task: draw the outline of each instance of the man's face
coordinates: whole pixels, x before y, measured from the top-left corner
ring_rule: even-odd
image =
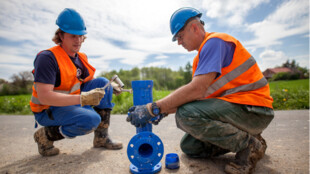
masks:
[[[84,35],[75,35],[67,33],[64,33],[61,37],[62,43],[61,45],[65,51],[66,51],[69,56],[74,57],[77,52],[79,52],[80,49],[83,41],[84,41]]]
[[[191,23],[188,23],[183,29],[179,31],[176,37],[178,44],[178,45],[182,45],[183,47],[189,51],[191,51],[195,50],[194,45],[194,41],[192,35],[191,27]]]

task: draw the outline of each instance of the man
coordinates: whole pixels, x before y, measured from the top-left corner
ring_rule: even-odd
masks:
[[[181,148],[184,153],[191,157],[212,157],[224,154],[228,152],[236,152],[236,161],[230,163],[225,166],[225,172],[230,173],[249,173],[253,172],[256,164],[263,156],[267,147],[265,140],[261,137],[261,133],[269,124],[274,116],[272,105],[273,100],[270,95],[270,90],[267,82],[254,59],[238,40],[229,35],[221,33],[209,33],[204,31],[204,22],[200,20],[202,13],[195,9],[191,8],[181,8],[172,15],[170,21],[170,28],[173,35],[173,41],[177,40],[178,44],[182,46],[189,51],[197,50],[198,53],[193,62],[193,77],[191,82],[181,87],[166,97],[158,101],[142,106],[137,106],[130,109],[128,120],[136,126],[143,126],[154,116],[161,116],[176,112],[176,122],[178,127],[186,132],[181,141]]]
[[[59,154],[59,149],[53,146],[53,142],[65,138],[72,138],[90,133],[95,130],[95,135],[93,143],[94,147],[103,147],[107,149],[121,149],[123,144],[112,142],[108,134],[108,129],[110,122],[110,114],[114,104],[111,102],[114,89],[110,86],[104,90],[99,88],[104,87],[109,81],[104,78],[100,78],[94,79],[95,68],[88,63],[87,56],[79,51],[86,37],[84,35],[87,33],[85,24],[83,19],[78,12],[73,9],[66,8],[58,16],[56,23],[59,27],[54,36],[53,40],[57,46],[51,48],[41,52],[37,56],[34,62],[34,81],[32,97],[30,103],[31,109],[34,114],[36,122],[43,126],[35,132],[34,137],[35,141],[38,145],[38,151],[43,156],[50,156]]]

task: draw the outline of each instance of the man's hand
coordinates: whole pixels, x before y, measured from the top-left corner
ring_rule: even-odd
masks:
[[[120,85],[114,82],[111,82],[111,86],[113,87],[113,94],[118,95],[122,93],[122,89],[121,89]]]
[[[169,114],[159,114],[159,115],[155,117],[152,119],[151,118],[151,123],[155,125],[158,125],[161,120]]]
[[[153,118],[149,112],[146,105],[138,105],[140,106],[135,106],[131,107],[128,111],[128,116],[126,120],[129,122],[131,122],[131,124],[137,127],[143,127]]]
[[[82,107],[85,105],[98,105],[103,97],[104,97],[105,93],[105,91],[104,90],[100,88],[97,88],[90,91],[86,92],[81,92],[80,98],[80,102]]]

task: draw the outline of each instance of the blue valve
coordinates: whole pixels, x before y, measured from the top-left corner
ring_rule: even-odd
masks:
[[[164,147],[162,142],[160,138],[152,132],[152,124],[148,123],[143,127],[136,128],[136,134],[130,141],[127,148],[127,155],[131,163],[130,167],[130,171],[135,174],[152,174],[156,173],[160,171],[162,167],[161,160],[163,156],[164,152]],[[140,105],[144,105],[148,103],[152,103],[153,99],[152,94],[153,80],[146,80],[144,81],[132,81],[133,97],[134,106]],[[150,121],[156,121],[160,117],[155,117]]]
[[[130,165],[130,169],[132,173],[137,174],[144,174],[146,173],[151,174],[159,172],[161,169],[162,165],[160,162],[163,156],[164,149],[162,141],[160,140],[158,136],[157,136],[151,132],[146,131],[137,134],[131,139],[128,145],[127,150],[127,154],[129,159],[132,164]]]

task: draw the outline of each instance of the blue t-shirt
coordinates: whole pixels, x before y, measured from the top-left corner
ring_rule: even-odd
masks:
[[[230,65],[231,62],[233,57],[235,48],[235,44],[231,42],[227,42],[221,39],[217,38],[210,38],[204,45],[201,50],[199,57],[199,61],[194,76],[199,75],[206,74],[212,72],[217,72],[217,77],[221,75],[221,69]]]
[[[59,86],[61,81],[60,76],[60,72],[57,61],[54,55],[51,51],[47,50],[45,50],[38,54],[34,62],[35,71],[34,72],[34,80],[35,82],[39,82],[47,84],[52,84],[56,87],[58,87]],[[88,70],[85,67],[81,61],[78,56],[78,54],[76,54],[76,56],[72,58],[73,57],[70,57],[77,69],[77,77],[80,79],[85,79],[89,74]]]

